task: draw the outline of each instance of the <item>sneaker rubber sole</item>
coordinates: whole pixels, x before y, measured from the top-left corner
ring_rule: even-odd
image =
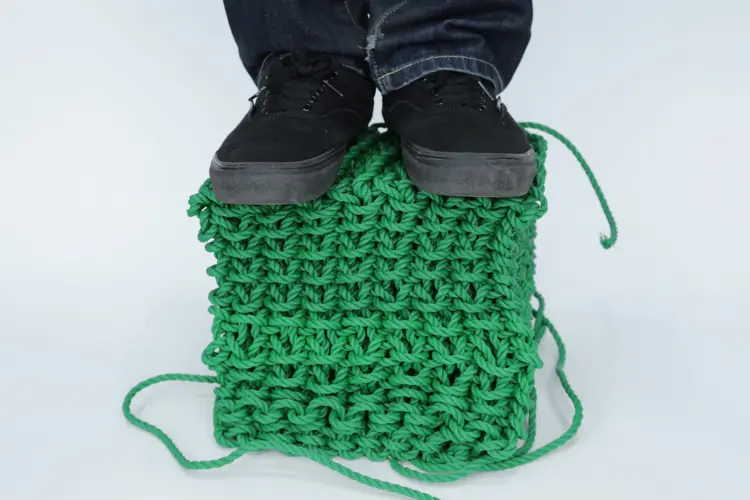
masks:
[[[419,188],[427,192],[447,196],[506,198],[525,195],[529,190],[535,177],[537,164],[535,152],[530,148],[526,153],[516,154],[459,152],[461,153],[434,151],[406,141],[402,141],[403,163],[413,183]]]
[[[298,204],[314,200],[325,194],[335,181],[339,169],[343,162],[347,149],[345,145],[327,151],[313,158],[294,162],[224,162],[214,156],[210,165],[209,174],[216,199],[221,203],[252,205]]]

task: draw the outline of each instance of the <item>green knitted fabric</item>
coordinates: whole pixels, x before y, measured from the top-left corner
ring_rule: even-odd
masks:
[[[387,461],[404,476],[432,482],[452,481],[474,471],[502,470],[535,459],[568,440],[581,423],[581,406],[561,372],[565,354],[558,336],[544,316],[541,296],[533,310],[535,222],[548,210],[544,192],[547,143],[540,135],[528,135],[538,157],[538,172],[532,189],[525,197],[509,199],[472,199],[435,196],[415,189],[401,165],[397,138],[372,128],[348,154],[335,186],[322,199],[296,206],[235,206],[216,202],[208,180],[190,200],[188,213],[200,221],[199,238],[217,260],[208,272],[218,285],[210,294],[213,339],[203,353],[203,361],[216,376],[166,375],[138,384],[125,400],[126,417],[161,438],[186,468],[211,468],[230,462],[247,452],[272,449],[313,459],[368,485],[420,499],[434,498],[414,490],[364,477],[334,462],[334,457]],[[131,415],[129,407],[134,394],[149,385],[163,380],[193,380],[215,383],[214,426],[217,443],[237,450],[223,459],[205,462],[187,461],[163,432]],[[577,412],[570,430],[554,443],[533,452],[536,400],[534,376],[541,364],[537,347],[546,328],[550,328],[562,351],[558,372]],[[526,123],[559,137],[576,154],[592,181],[614,231],[604,245],[610,247],[616,237],[614,223],[589,168],[571,144],[549,128]]]

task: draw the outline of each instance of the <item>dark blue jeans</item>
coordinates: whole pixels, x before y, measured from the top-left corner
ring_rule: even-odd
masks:
[[[346,65],[372,77],[382,94],[397,89],[435,71],[450,70],[469,73],[488,80],[498,94],[509,84],[528,45],[532,20],[532,0],[223,0],[230,26],[238,46],[241,59],[251,77],[257,81],[267,56],[299,49],[334,54],[342,57]]]

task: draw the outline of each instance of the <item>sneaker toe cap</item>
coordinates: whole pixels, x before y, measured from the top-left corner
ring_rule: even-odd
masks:
[[[292,162],[303,161],[317,156],[333,148],[340,147],[342,143],[342,136],[325,124],[308,121],[277,119],[275,120],[266,120],[243,127],[238,127],[224,142],[217,152],[217,157],[223,162]]]

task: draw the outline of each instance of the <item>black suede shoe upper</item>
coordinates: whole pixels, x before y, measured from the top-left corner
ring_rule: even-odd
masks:
[[[467,74],[445,71],[431,74],[401,89],[388,93],[384,98],[384,116],[387,126],[406,141],[424,148],[439,152],[472,153],[523,154],[531,149],[525,134],[503,105],[498,106],[495,99],[488,90],[488,85],[478,78]]]
[[[374,85],[370,80],[356,72],[341,65],[334,57],[322,54],[295,53],[276,57],[268,63],[268,67],[259,83],[260,89],[249,112],[229,135],[216,153],[221,162],[290,162],[306,160],[347,144],[365,131],[371,119],[373,110]]]

